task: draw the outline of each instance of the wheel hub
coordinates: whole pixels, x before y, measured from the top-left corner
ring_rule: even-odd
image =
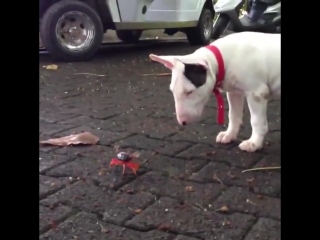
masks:
[[[80,34],[79,28],[78,30],[77,27],[71,27],[68,32],[69,32],[72,37],[74,37]]]
[[[211,37],[212,29],[212,22],[213,20],[209,17],[211,16],[206,16],[206,19],[205,17],[203,28],[204,34],[206,38],[210,38]]]
[[[87,48],[92,44],[95,34],[94,24],[90,18],[86,14],[79,12],[67,12],[60,17],[57,23],[56,28],[56,36],[58,40],[62,47],[66,48],[71,51],[81,51]]]

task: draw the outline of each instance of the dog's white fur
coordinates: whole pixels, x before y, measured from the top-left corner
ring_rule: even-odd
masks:
[[[229,143],[237,137],[243,116],[244,98],[246,97],[250,112],[251,118],[252,134],[250,138],[242,142],[239,146],[241,150],[252,152],[262,148],[265,135],[268,131],[267,112],[267,107],[268,101],[271,97],[280,99],[281,93],[280,52],[281,39],[281,34],[269,34],[249,32],[231,34],[212,43],[219,49],[223,57],[225,66],[225,76],[221,90],[227,92],[227,97],[229,105],[229,124],[227,130],[219,133],[215,140],[220,143]],[[168,68],[172,70],[172,76],[170,88],[174,96],[176,113],[177,119],[180,124],[184,123],[190,123],[199,120],[202,114],[205,105],[211,95],[216,82],[217,64],[217,60],[211,51],[205,48],[200,48],[191,54],[183,56],[158,56],[151,54],[149,58],[163,64]],[[181,63],[194,64],[199,64],[203,66],[207,69],[207,76],[206,83],[197,89],[184,75],[184,64]]]

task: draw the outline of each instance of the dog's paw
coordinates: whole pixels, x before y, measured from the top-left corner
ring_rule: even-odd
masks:
[[[226,131],[222,131],[217,135],[216,140],[216,142],[219,143],[225,143],[223,144],[229,143],[234,140],[236,140],[236,135]]]
[[[251,152],[255,152],[255,151],[260,149],[262,148],[262,144],[258,143],[255,142],[249,139],[250,140],[246,140],[242,142],[239,146],[240,149],[244,151]]]

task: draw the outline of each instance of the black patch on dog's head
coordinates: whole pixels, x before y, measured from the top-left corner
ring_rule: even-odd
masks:
[[[205,84],[207,76],[207,71],[203,66],[195,64],[183,64],[185,65],[185,69],[184,74],[187,79],[196,87],[198,88]]]

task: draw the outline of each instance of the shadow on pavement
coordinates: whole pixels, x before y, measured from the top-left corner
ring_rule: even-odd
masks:
[[[183,40],[179,41],[166,42],[154,40],[149,40],[134,44],[128,44],[116,43],[108,45],[103,45],[101,48],[92,60],[103,60],[101,59],[111,60],[114,58],[119,58],[120,55],[122,58],[125,53],[127,57],[131,57],[132,55],[142,51],[152,53],[153,51],[164,50],[168,51],[168,55],[171,52],[167,50],[187,49],[186,48],[190,49],[190,53],[196,48],[190,46],[188,42]],[[39,54],[39,60],[43,63],[55,61],[56,62],[60,62],[55,59],[47,53],[43,54]],[[185,54],[184,52],[180,54]]]

